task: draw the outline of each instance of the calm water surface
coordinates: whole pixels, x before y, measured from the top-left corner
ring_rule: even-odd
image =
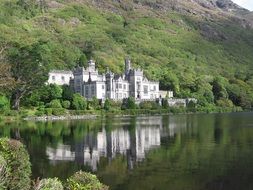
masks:
[[[33,178],[42,177],[58,177],[64,180],[78,170],[90,171],[97,174],[102,182],[110,186],[112,190],[253,190],[253,113],[240,113],[235,114],[186,115],[168,116],[141,117],[98,119],[94,121],[82,121],[37,123],[29,122],[5,125],[0,127],[0,136],[6,136],[19,139],[25,144],[31,157]]]

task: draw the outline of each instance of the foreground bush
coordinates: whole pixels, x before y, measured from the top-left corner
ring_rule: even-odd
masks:
[[[5,138],[1,139],[0,140],[0,154],[5,160],[7,164],[6,171],[7,171],[6,176],[6,189],[15,190],[29,190],[30,188],[30,184],[31,166],[29,160],[29,156],[23,144],[18,141],[14,140],[10,140]]]
[[[80,171],[76,173],[68,179],[67,180],[66,189],[69,190],[108,190],[108,187],[101,183],[100,182],[95,175],[92,175],[92,174]]]
[[[4,158],[0,155],[0,189],[3,190],[1,189],[6,189],[7,179],[7,164]]]
[[[53,178],[51,179],[43,179],[40,181],[39,182],[35,187],[34,190],[63,190],[63,187],[61,181],[60,182],[57,178]]]

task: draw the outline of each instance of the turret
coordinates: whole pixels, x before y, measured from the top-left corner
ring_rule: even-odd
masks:
[[[131,69],[131,62],[129,58],[126,58],[125,61],[125,74],[128,74]]]
[[[88,66],[90,71],[95,71],[96,70],[95,67],[95,62],[93,60],[89,60],[88,62]]]

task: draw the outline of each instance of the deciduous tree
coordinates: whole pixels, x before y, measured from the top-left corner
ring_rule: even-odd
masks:
[[[11,68],[11,75],[14,79],[15,85],[12,91],[12,96],[11,100],[12,104],[12,108],[18,110],[20,106],[20,101],[23,96],[30,94],[34,90],[39,88],[47,81],[48,77],[48,60],[44,59],[43,55],[47,53],[48,50],[46,45],[42,42],[38,42],[29,46],[21,47],[16,45],[10,49],[9,54],[9,60]]]

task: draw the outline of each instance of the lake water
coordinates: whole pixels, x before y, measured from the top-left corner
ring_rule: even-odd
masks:
[[[58,177],[64,180],[78,170],[90,171],[98,175],[99,179],[113,190],[253,190],[253,113],[237,113],[235,114],[208,114],[164,116],[118,118],[105,118],[92,121],[65,121],[42,123],[26,122],[6,125],[0,127],[0,136],[6,136],[19,139],[25,144],[31,157],[33,178],[42,177]]]

